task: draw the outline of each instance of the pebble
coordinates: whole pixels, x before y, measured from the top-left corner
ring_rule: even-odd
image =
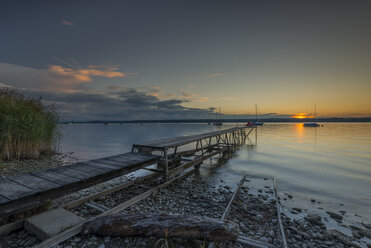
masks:
[[[327,215],[328,213],[330,217],[336,220],[341,220],[344,218],[342,216],[336,213],[329,211],[327,211]]]
[[[220,219],[232,194],[230,186],[213,187],[207,183],[203,182],[196,176],[190,176],[184,180],[175,183],[170,187],[164,188],[157,194],[145,199],[122,212],[122,213],[155,212],[176,213],[207,216]],[[279,235],[277,228],[276,209],[272,191],[257,195],[249,194],[249,188],[244,184],[232,206],[229,219],[240,224],[240,230],[245,235],[269,243],[278,247],[280,243]],[[358,226],[351,226],[353,237],[348,237],[335,230],[327,230],[320,216],[313,214],[307,214],[303,219],[293,220],[282,213],[282,218],[289,247],[347,247],[356,246],[354,242],[360,242],[361,237],[371,237],[371,225],[364,223]],[[131,238],[90,236],[78,235],[62,243],[59,247],[69,248],[92,247],[104,248],[115,247],[154,247],[158,239]],[[9,241],[3,246],[4,238],[0,235],[0,247],[31,247],[40,242],[34,237],[25,232],[18,232],[18,235],[8,236]],[[113,205],[120,201],[125,201],[140,190],[147,190],[152,184],[140,184],[144,187],[132,187],[121,192],[97,199],[96,202]],[[194,241],[191,246],[187,243],[177,243],[178,247],[207,247],[200,241]],[[88,207],[75,208],[76,213],[86,213],[91,216],[92,212]],[[344,218],[339,213],[327,212],[331,218]],[[231,243],[221,243],[221,247],[232,247]],[[303,212],[302,208],[291,208],[296,212]]]

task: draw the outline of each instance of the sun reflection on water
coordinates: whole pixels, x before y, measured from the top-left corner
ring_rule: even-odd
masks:
[[[296,123],[295,126],[295,132],[298,139],[297,142],[299,143],[303,143],[304,141],[304,137],[303,139],[304,133],[304,124],[302,123]]]

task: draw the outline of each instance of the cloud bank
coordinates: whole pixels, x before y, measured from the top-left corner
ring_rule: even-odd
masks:
[[[177,94],[170,94],[165,92],[157,86],[146,88],[137,88],[125,87],[121,85],[108,85],[105,90],[96,90],[87,86],[98,77],[113,79],[137,75],[139,73],[126,73],[120,72],[118,66],[111,66],[91,65],[84,67],[78,67],[75,62],[70,63],[62,62],[66,65],[52,65],[45,69],[34,68],[6,63],[0,63],[0,87],[13,87],[21,90],[25,95],[35,97],[41,97],[45,104],[53,104],[60,115],[62,120],[68,121],[75,120],[102,120],[106,117],[110,120],[139,120],[143,117],[149,119],[172,119],[207,118],[209,110],[185,107],[181,104],[191,101],[205,101],[208,99],[199,96],[188,91],[182,91]]]
[[[46,69],[42,69],[23,66],[7,63],[0,63],[0,81],[19,89],[40,90],[63,92],[77,92],[86,89],[86,84],[92,81],[95,77],[114,78],[120,78],[127,77],[127,74],[118,71],[118,66],[110,66],[90,65],[84,68],[78,67],[69,67],[58,65],[51,65]]]
[[[36,91],[24,90],[22,91],[25,95],[37,97],[41,96],[43,100],[46,104],[54,104],[61,116],[63,120],[67,121],[76,120],[103,120],[106,116],[108,120],[140,120],[143,115],[145,119],[176,119],[199,118],[206,118],[209,111],[195,108],[188,108],[181,105],[184,101],[177,99],[162,100],[159,98],[133,88],[125,88],[113,92],[99,93],[91,93],[77,92],[73,93],[63,92],[57,93],[42,91]]]

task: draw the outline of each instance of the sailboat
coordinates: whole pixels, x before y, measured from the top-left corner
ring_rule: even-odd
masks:
[[[262,122],[258,122],[258,108],[257,104],[255,104],[256,114],[256,119],[254,123],[254,126],[261,126],[265,124]]]
[[[213,125],[218,126],[224,125],[223,124],[220,119],[221,112],[221,108],[219,108],[219,114],[217,111],[218,120],[217,121],[213,123]]]
[[[319,127],[320,125],[314,122],[307,122],[309,123],[304,123],[304,127]],[[315,113],[314,114],[314,118],[316,118],[316,104],[314,107]]]
[[[255,105],[256,113],[256,117],[255,121],[251,121],[251,122],[249,121],[245,126],[249,127],[260,126],[264,125],[264,123],[263,122],[259,122],[257,121],[258,119],[258,108],[256,103]]]
[[[255,121],[250,122],[250,120],[245,126],[249,127],[260,126],[264,125],[264,123],[262,122],[258,122],[258,109],[257,104],[255,104],[256,116],[256,117]]]
[[[105,114],[105,118],[104,125],[108,125],[107,118],[107,114]]]

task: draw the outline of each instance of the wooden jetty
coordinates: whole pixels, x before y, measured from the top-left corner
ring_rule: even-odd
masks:
[[[27,173],[17,176],[0,179],[0,223],[3,223],[7,216],[11,215],[39,206],[48,201],[53,200],[77,191],[114,178],[140,169],[146,169],[157,173],[161,172],[165,181],[171,176],[176,174],[192,166],[197,167],[206,159],[229,150],[234,149],[243,144],[253,128],[246,133],[246,127],[236,127],[212,132],[174,138],[168,138],[141,144],[134,144],[132,148],[132,152],[78,163],[62,167]],[[157,164],[157,168],[145,168]]]
[[[183,169],[185,169],[191,166],[200,164],[202,161],[215,155],[237,147],[245,142],[247,137],[254,128],[248,128],[251,130],[247,133],[246,131],[247,127],[234,127],[232,128],[217,131],[194,135],[184,136],[173,138],[167,138],[155,141],[147,142],[140,144],[134,144],[132,148],[132,152],[146,153],[151,154],[157,154],[161,156],[161,158],[158,164],[164,175],[165,181],[171,175]],[[191,143],[195,144],[195,149],[190,149],[188,148]]]
[[[56,168],[27,173],[16,176],[8,177],[4,179],[0,179],[0,224],[2,218],[32,208],[39,206],[46,202],[111,179],[131,172],[142,168],[156,162],[159,156],[131,152],[124,154],[103,158]]]

